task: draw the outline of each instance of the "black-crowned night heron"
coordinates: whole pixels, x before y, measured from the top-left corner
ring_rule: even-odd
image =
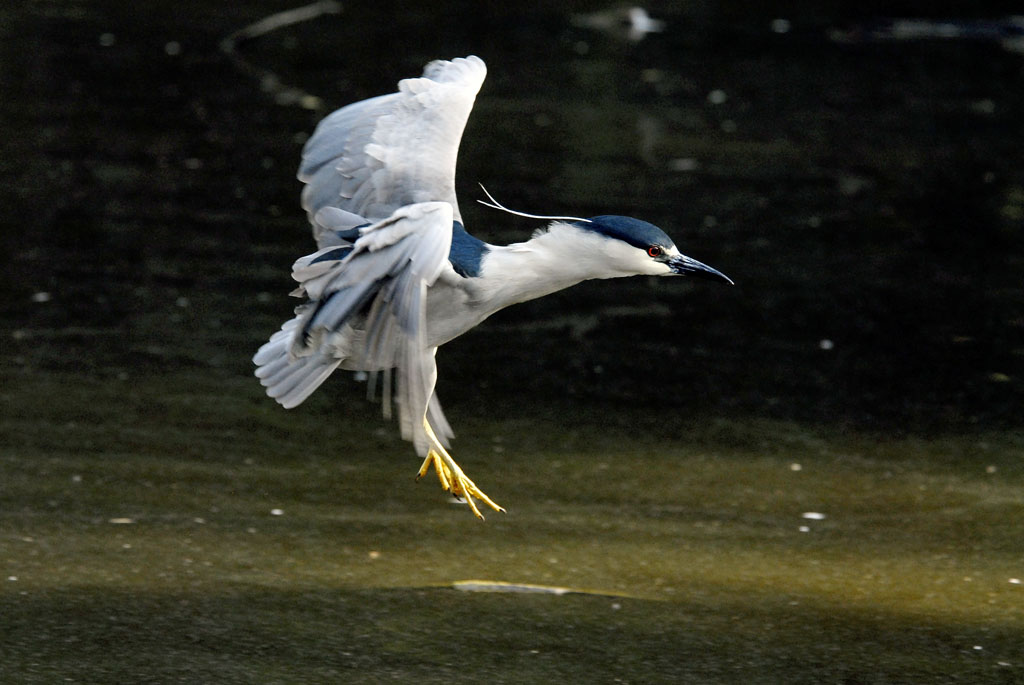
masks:
[[[479,518],[475,497],[497,511],[504,511],[472,482],[446,451],[453,434],[435,394],[437,348],[469,330],[500,309],[560,290],[585,280],[640,275],[692,275],[732,283],[723,273],[682,254],[662,230],[647,222],[623,216],[573,217],[532,217],[553,220],[526,241],[505,246],[487,244],[465,232],[453,185],[461,134],[487,70],[482,59],[472,56],[428,64],[422,77],[399,81],[398,92],[351,104],[325,117],[305,146],[298,176],[306,184],[302,196],[319,250],[294,262],[292,276],[300,285],[292,294],[307,299],[255,355],[256,373],[268,394],[288,409],[299,405],[337,368],[370,372],[372,388],[381,371],[385,414],[397,403],[401,433],[424,459],[419,477],[434,465],[443,488],[466,501]]]

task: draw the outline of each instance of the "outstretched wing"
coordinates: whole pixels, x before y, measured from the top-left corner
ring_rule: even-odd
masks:
[[[419,454],[426,455],[429,445],[422,421],[427,412],[435,431],[445,442],[452,434],[433,392],[436,379],[435,348],[428,346],[425,305],[427,290],[447,267],[453,218],[453,207],[444,201],[404,205],[385,220],[360,228],[353,244],[327,247],[296,261],[292,275],[300,285],[293,294],[307,297],[309,301],[296,310],[296,318],[286,323],[256,355],[257,373],[269,394],[288,408],[302,402],[339,364],[333,336],[342,332],[347,323],[360,328],[361,350],[345,350],[357,367],[369,371],[393,371],[402,438],[413,441]],[[315,217],[326,227],[345,217],[329,207]],[[385,397],[386,409],[391,398]]]
[[[447,61],[434,61],[426,66],[423,77],[400,80],[397,92],[348,105],[325,118],[305,146],[298,176],[306,185],[302,194],[302,203],[314,227],[314,236],[322,247],[323,227],[316,222],[317,213],[325,207],[334,207],[372,222],[383,220],[402,206],[423,202],[444,201],[452,207],[454,218],[461,221],[454,184],[458,148],[465,125],[486,73],[485,63],[476,55]]]

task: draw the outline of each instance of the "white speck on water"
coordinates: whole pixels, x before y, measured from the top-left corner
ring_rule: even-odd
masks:
[[[798,528],[799,532],[806,533],[810,532],[810,527],[803,525]]]
[[[82,475],[78,474],[74,474],[73,476],[72,474],[71,481],[74,483],[81,483],[83,479]]]
[[[176,56],[181,54],[182,49],[181,44],[177,41],[170,41],[165,44],[164,49],[165,53],[169,56]]]
[[[988,465],[985,470],[987,474],[993,474],[997,472],[997,467],[994,465]]]
[[[802,465],[798,463],[791,463],[789,467],[791,471],[797,472],[802,470]]]
[[[834,342],[830,339],[821,339],[819,342],[819,349],[827,351],[834,349]]]
[[[976,651],[981,651],[984,649],[983,646],[977,645],[975,645],[971,648]]]
[[[136,523],[134,519],[126,517],[116,517],[108,519],[108,523],[120,525],[132,524]]]
[[[99,44],[104,47],[108,47],[113,46],[116,42],[116,36],[112,33],[106,32],[99,35]]]
[[[205,524],[206,520],[203,518],[199,517],[195,517],[193,520],[194,523],[201,524]]]
[[[677,158],[669,161],[668,165],[670,170],[680,172],[691,172],[696,171],[699,167],[699,163],[696,159],[690,158]]]
[[[840,192],[847,197],[852,197],[857,195],[870,188],[872,183],[869,179],[853,174],[843,174],[837,181],[837,185]]]
[[[782,34],[788,33],[791,28],[791,23],[788,19],[782,18],[776,18],[770,22],[770,28],[773,33]]]
[[[270,514],[274,516],[282,516],[285,512],[281,509],[279,508],[275,508],[270,510]]]
[[[122,549],[126,549],[127,550],[132,548],[132,545],[129,543],[126,543],[122,544]]]
[[[188,308],[190,305],[190,299],[184,296],[181,296],[176,299],[175,303],[177,307],[182,308]]]
[[[707,94],[707,100],[710,104],[717,105],[723,104],[727,101],[728,97],[725,91],[720,89],[714,89]]]
[[[615,611],[617,611],[621,609],[621,604],[616,602],[611,604],[611,609]]]
[[[972,110],[979,114],[993,114],[996,110],[996,104],[993,100],[985,98],[972,103]]]
[[[1011,578],[1007,581],[1011,584],[1018,585],[1022,584],[1022,583],[1021,579],[1017,578]]]
[[[35,303],[45,303],[51,301],[52,297],[51,293],[44,291],[40,291],[35,293],[31,297],[31,301]]]
[[[819,512],[815,512],[805,512],[801,514],[802,518],[810,520],[822,520],[826,519],[826,514]]]
[[[15,582],[19,579],[17,578],[19,577],[11,575],[13,576],[8,576],[7,579],[8,581]]]
[[[641,74],[644,82],[649,83],[656,83],[663,80],[665,72],[663,70],[655,68],[649,68],[643,70]]]
[[[323,106],[323,101],[317,96],[309,94],[304,94],[299,100],[299,106],[307,110],[320,110]]]

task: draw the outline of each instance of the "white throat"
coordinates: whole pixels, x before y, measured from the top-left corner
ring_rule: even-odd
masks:
[[[662,273],[668,269],[653,262],[640,250],[621,241],[560,221],[554,221],[545,231],[538,231],[529,241],[503,246],[492,246],[482,261],[479,298],[484,301],[492,311],[552,293],[586,280]]]

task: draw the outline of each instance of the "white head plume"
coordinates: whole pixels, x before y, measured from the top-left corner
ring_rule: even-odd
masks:
[[[484,193],[486,194],[490,202],[479,200],[476,201],[485,206],[512,214],[518,216],[537,219],[548,220],[577,221],[579,222],[592,223],[589,219],[567,216],[552,216],[531,214],[512,210],[504,206],[493,197],[482,184],[479,184]]]

